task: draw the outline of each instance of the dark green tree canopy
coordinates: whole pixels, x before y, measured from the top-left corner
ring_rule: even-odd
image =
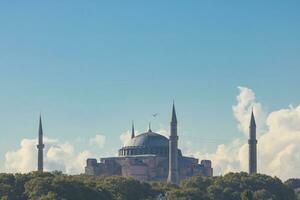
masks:
[[[296,189],[300,188],[300,179],[290,179],[286,181],[285,184],[289,186],[294,189]]]
[[[151,184],[137,181],[133,179],[121,177],[94,177],[82,175],[69,176],[59,172],[47,173],[42,173],[35,172],[26,174],[0,174],[0,200],[6,199],[11,200],[82,200],[140,200],[229,200],[294,200],[300,196],[299,179],[290,179],[284,183],[278,178],[260,174],[249,175],[246,173],[230,173],[224,176],[210,178],[199,176],[182,181],[179,186],[156,182]]]

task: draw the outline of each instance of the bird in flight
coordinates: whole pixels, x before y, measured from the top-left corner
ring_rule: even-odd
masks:
[[[151,115],[155,118],[158,114],[159,113],[156,113]]]

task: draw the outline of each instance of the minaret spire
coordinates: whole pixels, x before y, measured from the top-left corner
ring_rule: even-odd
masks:
[[[43,151],[44,147],[43,140],[43,136],[42,119],[40,114],[39,122],[39,126],[38,141],[37,150],[38,148],[38,170],[39,172],[43,172]]]
[[[253,108],[252,109],[251,118],[250,123],[250,127],[255,127],[256,129],[256,121],[255,120]]]
[[[168,183],[177,184],[179,184],[179,180],[178,161],[178,143],[177,126],[177,122],[176,111],[174,101],[173,102],[172,115],[172,119],[170,125],[170,131],[171,133],[169,139],[169,166]]]
[[[251,120],[250,118],[249,134],[249,138],[248,142],[249,146],[249,174],[257,173],[257,147],[256,130],[256,125],[253,108],[252,107]]]
[[[134,138],[135,136],[135,130],[134,125],[134,121],[132,121],[132,129],[131,138]]]
[[[172,115],[172,122],[177,123],[177,119],[175,105],[174,100],[173,102]]]

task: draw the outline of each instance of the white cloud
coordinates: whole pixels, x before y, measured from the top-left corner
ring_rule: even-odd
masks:
[[[120,135],[120,139],[123,146],[126,146],[127,143],[128,145],[128,143],[131,139],[131,132],[129,131],[127,131],[125,132]]]
[[[170,136],[170,134],[168,130],[164,128],[161,127],[157,132],[158,133],[166,137],[167,138],[171,137]]]
[[[83,173],[85,164],[87,158],[93,155],[87,150],[77,153],[74,148],[73,145],[68,142],[61,142],[52,139],[44,138],[45,147],[44,152],[44,167],[45,171],[59,170],[69,174]],[[23,139],[20,144],[20,148],[14,151],[10,151],[5,154],[5,170],[8,172],[19,172],[24,173],[36,170],[37,166],[37,151],[36,147],[37,139]]]
[[[15,151],[10,151],[5,154],[5,169],[9,172],[28,172],[33,170],[36,169],[37,158],[36,153],[37,152],[36,147],[37,140],[25,139],[23,139],[20,144],[20,149],[19,149]]]
[[[247,157],[243,156],[248,153],[247,152],[247,146],[243,141],[239,139],[234,140],[228,144],[224,144],[218,145],[218,146],[215,152],[211,153],[204,152],[200,151],[195,151],[193,150],[187,146],[185,148],[185,153],[190,156],[192,156],[196,158],[199,158],[199,160],[203,160],[205,159],[212,160],[212,164],[214,169],[214,175],[220,175],[225,174],[229,172],[246,171],[247,167]]]
[[[261,103],[257,102],[256,99],[255,94],[251,89],[244,87],[238,87],[240,94],[236,97],[237,101],[237,105],[236,105],[232,107],[234,116],[238,122],[238,129],[246,135],[248,135],[250,117],[251,115],[251,110],[253,109],[257,123],[258,134],[265,130],[265,123],[261,123],[259,122],[264,122],[266,118],[266,116],[263,111]]]
[[[296,107],[290,107],[265,114],[260,103],[256,101],[255,94],[251,89],[244,87],[239,87],[240,92],[237,98],[237,105],[233,106],[233,113],[238,123],[239,130],[244,133],[242,137],[227,144],[223,144],[219,145],[214,153],[208,153],[193,151],[187,152],[201,159],[211,159],[213,163],[214,171],[216,175],[223,174],[232,171],[248,171],[248,146],[247,141],[251,110],[253,106],[256,118],[258,135],[258,172],[280,177],[285,180],[294,177],[300,177],[300,105]]]
[[[292,107],[275,111],[269,114],[266,123],[269,130],[258,139],[258,145],[259,157],[258,164],[262,172],[267,173],[281,177],[285,179],[293,177],[300,177],[300,126],[299,128],[300,120],[300,104],[296,108]]]
[[[91,146],[95,145],[99,147],[99,148],[103,148],[106,140],[106,137],[102,135],[98,134],[93,138],[92,137],[89,141],[89,143]]]

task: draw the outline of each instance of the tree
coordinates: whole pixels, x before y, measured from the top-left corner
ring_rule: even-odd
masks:
[[[300,195],[300,190],[298,187],[298,179],[290,179],[284,184],[278,178],[260,174],[256,174],[250,175],[246,173],[229,173],[224,176],[207,178],[201,176],[193,177],[183,181],[179,186],[165,183],[154,183],[150,184],[138,181],[130,178],[120,177],[97,177],[81,175],[69,176],[59,172],[47,173],[32,172],[27,174],[0,174],[0,200],[48,200],[52,199],[69,200],[95,200],[99,199],[104,200],[152,200],[156,199],[173,200],[173,199],[180,200],[247,200],[295,200],[297,194],[298,200]],[[296,188],[294,193],[293,188]]]
[[[184,189],[176,189],[172,190],[167,193],[168,199],[173,200],[173,199],[180,200],[207,200],[210,198],[207,196],[201,191],[197,189],[193,188],[186,188]]]
[[[241,200],[253,200],[253,195],[252,191],[248,190],[245,190],[245,191],[241,193]]]
[[[300,200],[300,188],[299,188],[295,190],[296,198],[298,200]]]
[[[300,179],[290,179],[286,181],[285,184],[290,187],[294,189],[300,188]]]
[[[2,173],[1,175],[0,173],[0,197],[4,199],[6,198],[9,199],[14,199],[16,197],[15,194],[15,178],[13,174],[6,174]]]
[[[38,178],[34,178],[25,183],[25,193],[28,198],[33,200],[37,200],[42,196],[46,196],[52,189],[51,182],[52,182],[51,178],[47,177],[36,177]]]
[[[253,196],[254,200],[271,200],[275,198],[271,193],[264,189],[256,191],[255,191]]]
[[[109,191],[112,195],[113,199],[118,200],[130,200],[134,199],[136,200],[140,200],[148,198],[152,198],[158,195],[159,193],[151,188],[151,185],[147,183],[142,183],[136,180],[130,178],[118,177],[101,177],[96,179],[96,187],[100,189],[105,189]]]

